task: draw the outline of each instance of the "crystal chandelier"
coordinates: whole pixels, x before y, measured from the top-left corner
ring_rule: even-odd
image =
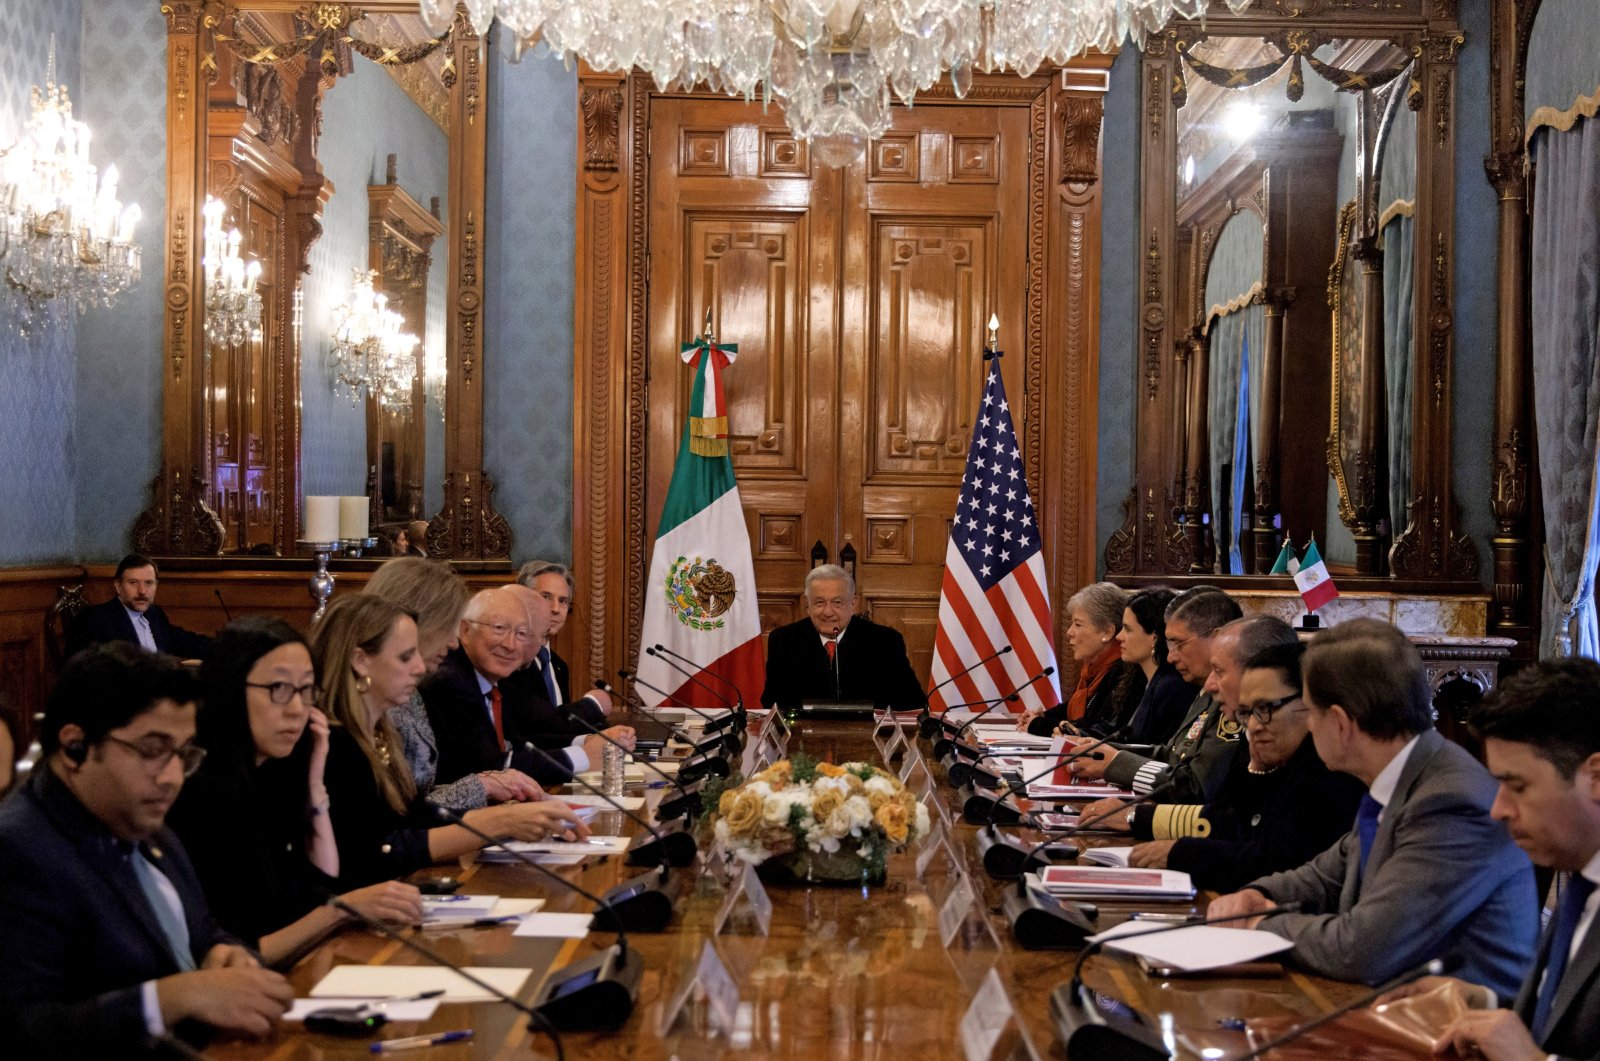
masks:
[[[863,154],[868,141],[886,132],[894,97],[907,105],[947,73],[959,98],[971,88],[975,70],[1033,73],[1046,61],[1061,65],[1087,49],[1119,47],[1130,36],[1137,47],[1175,16],[1201,18],[1209,0],[463,0],[469,20],[481,36],[496,18],[520,47],[541,40],[561,58],[578,57],[598,71],[645,70],[663,91],[703,84],[730,95],[781,102],[791,130],[828,165],[846,165]],[[433,32],[442,33],[451,23],[457,0],[419,0],[423,19]],[[1226,0],[1236,14],[1251,0]]]
[[[237,228],[223,232],[224,202],[208,196],[203,211],[205,221],[203,266],[205,273],[205,337],[211,344],[233,346],[259,336],[263,302],[256,288],[262,269],[259,260],[251,260],[247,265],[239,255],[241,235]]]
[[[118,174],[113,164],[97,179],[97,168],[89,162],[90,128],[74,118],[66,87],[55,85],[55,47],[52,39],[45,87],[32,86],[30,117],[19,140],[0,153],[0,260],[6,284],[18,305],[14,320],[24,334],[48,321],[55,306],[71,307],[80,313],[91,306],[108,306],[140,276],[140,251],[132,239],[141,213],[136,203],[125,207],[117,199]]]
[[[375,273],[354,269],[352,276],[352,291],[346,302],[334,310],[333,371],[336,383],[350,389],[353,404],[363,390],[383,407],[399,411],[409,408],[417,366],[415,354],[419,341],[418,336],[403,331],[405,321],[400,314],[387,308],[387,297],[374,289]]]

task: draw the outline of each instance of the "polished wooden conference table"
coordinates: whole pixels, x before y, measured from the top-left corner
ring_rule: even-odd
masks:
[[[721,862],[672,871],[685,879],[676,915],[667,932],[628,935],[645,963],[635,1011],[617,1032],[566,1032],[563,1037],[568,1058],[694,1059],[726,1056],[840,1058],[965,1058],[961,1025],[979,991],[999,986],[1018,1019],[1002,1031],[998,1056],[1063,1057],[1049,1011],[1050,992],[1071,976],[1075,952],[1026,951],[1016,944],[999,906],[1004,883],[988,880],[975,851],[975,827],[960,822],[959,798],[935,763],[926,762],[939,781],[932,789],[951,813],[950,843],[978,893],[971,916],[946,948],[938,916],[958,877],[941,852],[919,877],[912,853],[894,856],[884,886],[771,886],[771,932],[763,936],[750,916],[737,915],[714,936],[711,928],[726,891]],[[1163,1031],[1176,1057],[1213,1059],[1243,1053],[1251,1041],[1223,1024],[1236,1019],[1306,1020],[1360,994],[1365,989],[1291,971],[1262,978],[1153,978],[1127,958],[1101,953],[1085,966],[1085,983],[1133,1005]],[[504,1003],[443,1004],[427,1023],[392,1023],[369,1040],[319,1036],[287,1022],[265,1041],[213,1043],[205,1055],[220,1058],[320,1059],[368,1056],[371,1041],[471,1028],[471,1042],[426,1048],[422,1055],[444,1059],[554,1057],[549,1039],[527,1032],[527,1020]],[[581,940],[521,939],[502,927],[417,933],[423,941],[462,965],[529,967],[535,970],[518,997],[530,1003],[548,972],[614,943],[615,934],[596,932]],[[323,943],[288,973],[301,998],[334,966],[347,963],[420,964],[420,956],[375,933],[351,929]],[[588,911],[594,904],[560,889],[527,866],[474,864],[444,869],[463,878],[465,892],[546,897],[548,911]],[[731,1030],[716,1022],[704,997],[692,998],[677,1022],[662,1030],[663,1009],[693,971],[708,940],[740,990]],[[867,721],[800,721],[787,746],[832,762],[881,759]],[[596,893],[642,871],[612,856],[557,871]],[[609,810],[594,819],[596,833],[627,833],[635,826]],[[1102,902],[1099,927],[1110,927],[1141,906]],[[1203,909],[1200,904],[1140,904],[1176,913]],[[1273,1058],[1317,1056],[1303,1049]]]

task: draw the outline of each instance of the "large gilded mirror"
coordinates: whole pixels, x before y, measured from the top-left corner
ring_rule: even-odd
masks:
[[[1137,485],[1124,527],[1113,536],[1106,554],[1110,574],[1235,576],[1268,573],[1286,537],[1300,550],[1314,537],[1328,562],[1363,575],[1446,581],[1474,577],[1477,557],[1459,529],[1449,491],[1450,225],[1432,226],[1427,219],[1450,216],[1452,193],[1451,71],[1461,38],[1454,24],[1416,0],[1397,0],[1383,12],[1334,18],[1316,8],[1267,0],[1242,17],[1212,12],[1204,24],[1177,22],[1143,52],[1142,297]],[[1429,247],[1414,235],[1432,231]]]
[[[257,0],[235,3],[166,4],[169,28],[169,355],[163,468],[152,503],[135,528],[136,545],[159,555],[297,555],[302,499],[315,493],[369,497],[368,534],[386,541],[412,520],[427,519],[429,555],[474,559],[509,556],[509,530],[488,503],[489,485],[482,474],[482,399],[474,377],[480,359],[484,140],[481,43],[460,16],[442,33],[431,33],[408,0],[350,4]],[[211,241],[188,238],[209,200],[219,201],[223,228],[238,228],[241,255],[260,263],[261,319],[220,338],[203,256]]]

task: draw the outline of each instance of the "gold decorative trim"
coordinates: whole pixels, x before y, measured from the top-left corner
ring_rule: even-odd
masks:
[[[1208,334],[1211,323],[1218,318],[1228,315],[1258,300],[1258,296],[1264,294],[1265,288],[1261,281],[1256,281],[1249,289],[1225,303],[1213,305],[1208,311],[1201,329],[1201,334]]]
[[[1380,234],[1384,227],[1391,221],[1398,217],[1413,218],[1415,213],[1415,200],[1396,199],[1380,213],[1378,224],[1378,230]]]
[[[1338,221],[1338,242],[1334,261],[1329,270],[1327,300],[1331,311],[1332,331],[1331,343],[1330,428],[1326,451],[1327,465],[1337,485],[1339,517],[1347,527],[1352,527],[1356,519],[1340,446],[1341,414],[1341,369],[1343,352],[1340,331],[1342,275],[1349,262],[1349,249],[1358,209],[1357,200],[1351,200],[1340,209]]]
[[[1578,96],[1569,108],[1562,110],[1547,106],[1538,107],[1527,120],[1524,141],[1525,145],[1531,143],[1534,134],[1541,128],[1547,127],[1559,132],[1570,131],[1579,118],[1593,118],[1600,110],[1600,86],[1596,86],[1594,94]]]

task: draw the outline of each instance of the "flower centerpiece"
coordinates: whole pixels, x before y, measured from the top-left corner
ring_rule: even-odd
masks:
[[[888,856],[920,842],[930,831],[928,810],[894,775],[874,765],[858,761],[835,765],[798,753],[721,792],[711,818],[715,841],[730,855],[759,866],[769,879],[802,881],[880,882],[885,879]]]

